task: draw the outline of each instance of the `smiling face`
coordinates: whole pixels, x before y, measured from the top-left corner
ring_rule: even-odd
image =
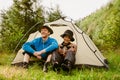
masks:
[[[47,28],[42,28],[41,31],[41,37],[43,38],[47,38],[50,34],[50,33]]]
[[[66,35],[63,37],[64,43],[68,44],[66,43],[70,43],[70,41],[71,41],[69,36]]]

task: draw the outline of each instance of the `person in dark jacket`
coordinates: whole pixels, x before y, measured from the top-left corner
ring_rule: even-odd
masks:
[[[61,66],[63,70],[69,72],[71,72],[71,70],[73,67],[75,63],[75,56],[77,48],[76,44],[72,43],[74,40],[73,36],[73,32],[70,30],[66,30],[61,36],[63,39],[63,41],[60,45],[59,43],[59,48],[55,51],[53,52],[51,60],[52,60],[53,70],[55,71],[59,71],[60,69]]]
[[[47,70],[47,65],[50,61],[51,59],[51,55],[50,54],[55,50],[58,48],[58,44],[56,40],[56,39],[49,37],[49,35],[53,34],[53,31],[50,27],[46,26],[42,26],[40,29],[41,37],[35,39],[29,42],[26,42],[25,45],[24,43],[22,47],[25,52],[24,57],[23,63],[23,67],[26,68],[28,67],[28,65],[30,58],[31,55],[34,56],[39,59],[43,59],[47,62],[44,63],[43,71],[46,72]]]

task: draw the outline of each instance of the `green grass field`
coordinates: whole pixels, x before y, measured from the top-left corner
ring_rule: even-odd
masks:
[[[78,68],[74,69],[73,69],[72,73],[70,75],[67,73],[63,71],[62,71],[58,74],[52,70],[51,66],[49,67],[49,71],[46,73],[42,72],[42,65],[38,65],[37,63],[32,64],[34,65],[29,66],[29,69],[24,69],[19,67],[11,66],[11,63],[15,56],[15,54],[5,53],[0,53],[0,80],[120,80],[120,54],[118,52],[110,51],[105,51],[107,52],[103,52],[104,56],[108,59],[109,63],[110,70],[109,68],[109,70],[103,69],[94,68],[88,69],[89,68],[77,69]]]

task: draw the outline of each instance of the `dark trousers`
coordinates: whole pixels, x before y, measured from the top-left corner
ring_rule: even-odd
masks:
[[[62,65],[60,64],[65,63],[65,65],[68,61],[71,62],[71,68],[75,63],[75,53],[72,51],[67,51],[66,55],[64,56],[55,51],[54,53],[53,51],[52,58],[52,64],[55,64],[53,63],[58,62],[59,65]]]

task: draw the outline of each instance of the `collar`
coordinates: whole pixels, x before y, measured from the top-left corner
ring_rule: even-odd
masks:
[[[67,46],[71,44],[70,42],[66,44],[67,43],[62,42],[62,43],[63,46]]]
[[[42,39],[43,44],[44,43],[47,43],[49,39],[49,37],[45,40]]]
[[[65,44],[64,42],[60,45],[63,45],[59,47],[62,49],[63,47],[67,47],[68,50],[70,47],[69,45],[72,44],[70,42],[67,44]]]

